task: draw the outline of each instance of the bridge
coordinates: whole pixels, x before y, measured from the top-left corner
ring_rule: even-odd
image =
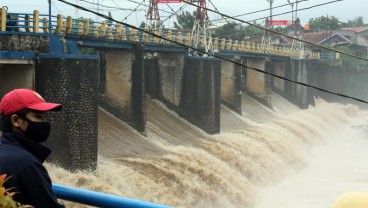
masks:
[[[305,83],[323,83],[327,77],[316,79],[313,75],[330,66],[320,58],[318,53],[297,50],[290,48],[256,44],[238,40],[212,38],[208,41],[197,42],[198,50],[206,51],[206,44],[213,45],[213,55],[221,58],[192,55],[186,46],[190,46],[194,34],[165,30],[153,31],[155,35],[162,36],[165,40],[143,32],[107,21],[97,22],[87,19],[79,19],[59,15],[41,14],[36,10],[31,13],[10,13],[4,6],[0,11],[0,41],[1,45],[0,60],[0,83],[0,96],[14,88],[24,87],[36,89],[48,100],[63,103],[65,107],[61,117],[52,118],[56,126],[52,134],[56,142],[48,144],[55,150],[53,159],[68,169],[94,169],[97,161],[97,112],[99,107],[106,110],[144,134],[146,122],[145,96],[160,100],[182,117],[210,134],[220,133],[220,104],[225,105],[237,113],[242,114],[242,93],[248,94],[266,106],[272,109],[272,92],[278,93],[302,108],[306,108],[313,103],[313,91],[305,87],[266,74],[272,74]],[[62,146],[66,148],[53,148]]]

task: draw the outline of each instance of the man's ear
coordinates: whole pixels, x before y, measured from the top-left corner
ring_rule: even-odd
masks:
[[[13,126],[18,127],[20,126],[19,119],[18,115],[14,114],[11,116],[11,122]]]

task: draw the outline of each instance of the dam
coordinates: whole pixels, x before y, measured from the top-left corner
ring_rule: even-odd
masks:
[[[79,27],[73,29],[70,20],[57,16],[59,25],[52,25],[52,33],[32,31],[2,31],[0,77],[0,95],[13,88],[22,87],[36,89],[48,100],[63,103],[65,108],[59,117],[51,113],[50,118],[56,127],[46,145],[54,150],[46,165],[53,182],[176,207],[325,207],[330,205],[336,197],[345,192],[353,191],[368,192],[365,183],[368,170],[364,165],[367,161],[363,150],[367,145],[367,118],[366,106],[262,73],[251,70],[253,68],[301,82],[343,92],[348,84],[353,84],[343,79],[349,72],[336,65],[340,60],[326,62],[315,54],[301,60],[296,51],[290,51],[279,48],[269,48],[267,52],[259,52],[259,46],[217,40],[219,54],[232,62],[212,58],[188,56],[187,48],[156,41],[152,37],[148,39],[132,30],[124,34],[117,26],[111,30],[102,22],[98,33],[86,26],[88,21],[78,22]],[[351,76],[357,80],[351,90],[365,98],[367,72],[357,72]],[[67,207],[87,207],[66,201]],[[85,49],[93,53],[84,54]]]

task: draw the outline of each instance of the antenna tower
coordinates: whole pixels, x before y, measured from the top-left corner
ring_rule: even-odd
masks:
[[[197,49],[198,48],[204,48],[206,53],[211,52],[213,53],[212,37],[209,31],[208,30],[208,22],[209,18],[208,17],[206,4],[206,0],[199,0],[191,2],[196,2],[199,4],[198,5],[196,13],[196,18],[194,22],[194,24],[191,35],[191,46]],[[193,51],[193,55],[198,56],[200,56],[197,51]],[[191,52],[191,50],[188,51]]]
[[[160,17],[157,2],[157,0],[149,0],[149,6],[148,11],[146,17],[146,26],[145,24],[146,29],[153,31],[156,31],[161,29],[160,21]]]
[[[294,26],[294,38],[296,38],[300,40],[304,40],[304,35],[303,30],[300,23],[300,19],[298,18],[296,18]],[[301,57],[298,58],[303,58],[305,54],[304,53],[304,43],[300,41],[293,39],[292,44],[292,50],[296,50],[301,52]]]
[[[259,52],[266,52],[266,47],[267,49],[270,45],[271,47],[271,36],[269,31],[267,30],[270,29],[270,22],[268,18],[266,18],[264,28],[265,28],[263,38],[262,36],[261,51]]]

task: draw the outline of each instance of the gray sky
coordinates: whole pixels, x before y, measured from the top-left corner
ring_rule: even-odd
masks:
[[[367,0],[346,0],[301,11],[298,11],[298,16],[301,20],[303,25],[310,19],[324,15],[335,16],[341,21],[345,22],[358,16],[364,16],[364,23],[368,23],[368,12],[363,10],[368,10],[368,4]],[[127,0],[68,0],[73,3],[79,1],[79,5],[92,9],[97,10],[97,6],[86,2],[92,2],[114,7],[134,9],[138,7],[140,11],[132,13],[129,11],[113,9],[112,14],[115,19],[123,20],[127,17],[126,22],[136,25],[145,20],[145,15],[147,7],[138,5]],[[212,2],[220,12],[230,15],[238,15],[269,8],[269,3],[265,0],[211,0]],[[35,9],[39,9],[40,13],[48,14],[48,0],[1,0],[3,6],[8,6],[9,12],[30,13]],[[52,0],[52,11],[53,15],[62,14],[66,16],[70,15],[74,17],[77,14],[84,17],[90,17],[96,20],[95,16],[81,11],[77,11],[73,8],[62,3],[56,0]],[[305,8],[333,1],[334,0],[309,0],[298,3],[298,9]],[[266,11],[239,17],[240,19],[248,21],[268,16],[270,11]],[[159,4],[159,9],[167,11],[177,10],[185,4],[170,4],[170,8],[167,4]],[[291,11],[291,6],[287,5],[273,10],[273,14],[278,14]],[[293,14],[289,13],[281,16],[274,17],[274,19],[283,20],[291,20]],[[287,0],[274,0],[274,7],[287,4]],[[173,17],[164,21],[167,26],[172,25],[177,18]],[[213,20],[221,18],[219,15],[209,12],[209,18]],[[171,14],[160,11],[161,21]],[[100,6],[99,11],[107,15],[107,8]],[[184,10],[194,11],[193,6],[187,5]],[[207,0],[207,7],[214,9],[211,3]],[[143,0],[132,0],[138,2],[143,2]],[[144,4],[148,5],[148,0],[145,0]],[[297,0],[290,0],[294,2]]]

